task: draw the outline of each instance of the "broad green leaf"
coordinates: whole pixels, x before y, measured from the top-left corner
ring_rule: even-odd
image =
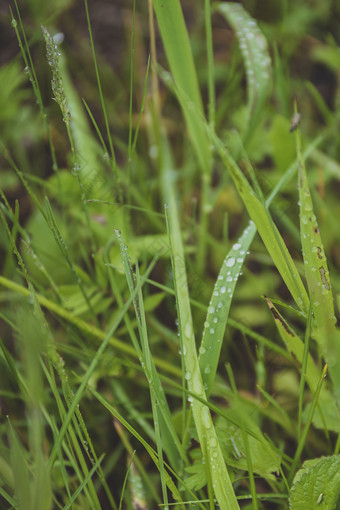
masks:
[[[299,470],[294,478],[290,494],[289,502],[291,510],[304,510],[308,509],[327,510],[336,510],[339,508],[340,492],[340,454],[328,457],[324,457],[307,461],[303,465],[302,469]]]
[[[261,110],[269,92],[271,67],[271,60],[269,54],[267,41],[258,27],[256,22],[243,7],[240,3],[224,2],[219,4],[218,8],[219,12],[225,16],[227,20],[235,30],[246,67],[248,98],[248,119],[246,131],[246,137],[256,123],[258,115]]]
[[[191,50],[189,37],[187,31],[181,7],[179,0],[164,1],[162,0],[153,0],[153,4],[166,55],[169,63],[170,71],[177,87],[183,90],[185,98],[180,100],[187,124],[189,133],[193,142],[201,168],[204,172],[209,172],[211,165],[211,160],[209,143],[203,126],[196,122],[195,116],[191,107],[191,102],[203,115],[203,108],[196,71]]]
[[[256,232],[256,228],[253,222],[250,223],[240,238],[233,246],[226,257],[219,273],[209,305],[206,318],[201,345],[199,351],[199,361],[204,385],[207,395],[210,393],[216,372],[231,303],[242,265],[248,250]]]
[[[193,465],[186,468],[185,471],[190,475],[185,481],[187,486],[192,490],[198,491],[205,487],[207,483],[206,470],[206,466],[200,461],[196,461]]]

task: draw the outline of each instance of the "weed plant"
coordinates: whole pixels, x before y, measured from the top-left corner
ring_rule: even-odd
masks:
[[[20,48],[0,69],[1,168],[0,183],[1,308],[0,365],[0,508],[23,510],[190,509],[340,509],[340,335],[336,319],[340,293],[339,166],[340,78],[339,36],[340,12],[337,2],[297,1],[227,2],[160,0],[137,2],[56,2],[54,6],[34,0],[19,5],[14,1],[3,24]],[[102,36],[103,26],[111,30]]]

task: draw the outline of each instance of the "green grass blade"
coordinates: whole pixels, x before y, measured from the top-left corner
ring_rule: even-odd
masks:
[[[80,485],[69,500],[67,504],[65,505],[64,510],[68,510],[72,505],[77,498],[80,493],[81,493],[88,483],[96,471],[100,466],[101,462],[104,458],[104,454],[102,454],[100,458],[99,458],[85,477]]]
[[[156,15],[159,28],[172,75],[176,85],[185,92],[188,99],[180,102],[188,125],[188,130],[193,142],[201,169],[206,172],[209,172],[211,164],[209,143],[202,125],[197,124],[191,110],[190,101],[203,115],[203,106],[198,84],[197,76],[191,50],[189,37],[187,31],[181,7],[179,0],[173,0],[169,2],[165,2],[162,0],[153,0],[153,4]]]
[[[149,444],[129,423],[102,395],[92,388],[90,386],[89,389],[92,393],[105,408],[129,431],[144,447],[159,470],[159,464],[157,454],[153,448]],[[169,474],[165,471],[166,483],[173,496],[176,501],[181,501],[181,497],[179,492]]]
[[[166,140],[162,148],[163,164],[163,191],[167,204],[166,213],[171,251],[172,264],[177,305],[180,334],[182,343],[181,347],[185,368],[185,378],[191,392],[201,398],[206,399],[196,348],[194,330],[191,311],[186,271],[183,270],[185,258],[173,185],[172,174],[173,170]],[[239,508],[222,453],[209,409],[198,398],[193,398],[192,405],[193,416],[202,452],[207,455],[206,464],[210,470],[210,478],[218,504],[222,510],[235,510]]]
[[[297,449],[295,453],[288,480],[291,482],[294,476],[297,467],[299,463],[301,454],[305,445],[307,437],[313,418],[314,414],[318,401],[322,386],[325,378],[327,374],[327,365],[325,365],[318,383],[308,415],[304,429],[301,437],[299,441]]]
[[[89,335],[101,343],[105,340],[106,336],[105,332],[89,323],[75,316],[70,312],[61,306],[40,294],[36,293],[35,295],[38,303],[45,308],[76,327],[85,334]],[[127,354],[136,359],[137,354],[135,349],[131,346],[120,340],[112,335],[108,342],[121,353]],[[18,294],[25,296],[30,296],[30,290],[25,287],[14,282],[0,275],[0,284]],[[164,371],[176,377],[180,378],[180,371],[177,367],[163,359],[154,357],[155,364]]]
[[[201,345],[199,351],[199,361],[206,394],[209,395],[215,377],[224,335],[230,308],[234,292],[244,259],[256,232],[256,228],[253,222],[251,222],[229,252],[224,261],[215,284],[214,289],[209,305],[206,318]]]
[[[296,132],[297,149],[299,164],[298,184],[299,188],[300,220],[301,240],[306,278],[312,304],[314,320],[312,332],[321,347],[321,351],[329,366],[329,373],[335,385],[335,390],[338,402],[340,402],[340,331],[335,327],[336,319],[334,313],[334,307],[333,296],[326,257],[314,211],[312,199],[308,183],[308,179],[301,147],[301,138],[299,128]]]
[[[157,404],[159,411],[155,409],[154,421],[160,424],[164,450],[165,450],[174,467],[179,468],[179,461],[180,457],[187,464],[185,452],[174,429],[173,423],[162,385],[155,367],[150,350],[147,332],[143,300],[141,292],[141,283],[137,269],[136,278],[133,273],[131,263],[127,252],[127,248],[124,244],[118,231],[114,231],[119,243],[126,277],[131,294],[136,293],[134,304],[141,342],[141,353],[142,358],[141,362],[150,387],[151,396]],[[162,461],[161,454],[162,448],[158,452],[160,463],[161,472],[162,470]]]
[[[31,494],[30,483],[29,468],[24,460],[26,456],[23,448],[10,422],[9,423],[9,429],[8,433],[10,442],[11,462],[12,471],[14,476],[15,490],[16,497],[19,510],[33,510],[31,504]]]
[[[271,60],[269,54],[267,41],[258,27],[256,22],[244,8],[240,3],[224,2],[218,5],[218,10],[234,28],[237,36],[245,64],[247,77],[248,101],[248,120],[244,135],[245,143],[247,140],[257,123],[259,115],[268,96],[270,87]]]
[[[306,316],[309,308],[309,299],[297,269],[287,248],[267,208],[253,190],[242,172],[234,160],[224,147],[222,143],[217,137],[213,136],[214,141],[218,152],[222,160],[229,171],[237,189],[246,207],[251,218],[255,224],[268,252],[281,275],[292,296],[299,307]]]
[[[255,224],[268,252],[281,275],[294,300],[305,315],[307,317],[309,306],[309,300],[308,296],[297,269],[287,248],[276,226],[273,221],[269,211],[261,199],[255,192],[234,159],[229,153],[220,139],[212,130],[198,110],[192,105],[192,113],[195,118],[196,122],[203,125],[210,139],[222,161],[228,170],[241,197],[248,211],[250,217]],[[171,79],[163,72],[162,77],[168,86],[175,89],[179,98],[185,97],[185,93],[173,84]]]
[[[300,338],[288,324],[270,300],[271,299],[266,298],[267,304],[272,315],[281,337],[286,346],[287,350],[297,362],[299,367],[302,366],[304,354],[304,344]],[[313,394],[315,392],[320,379],[320,372],[313,360],[312,356],[308,354],[305,377]]]
[[[209,394],[215,375],[218,362],[225,329],[229,316],[229,311],[232,298],[245,255],[249,248],[256,232],[256,227],[252,221],[243,232],[240,238],[226,257],[222,266],[214,287],[214,289],[208,308],[199,355],[201,371],[204,382],[207,395]],[[297,169],[297,162],[294,162],[282,177],[277,185],[266,201],[268,207],[281,188]],[[319,139],[307,149],[309,154]],[[246,334],[254,334],[248,328]],[[292,352],[289,348],[287,352]]]
[[[208,78],[208,95],[209,99],[208,108],[208,116],[209,122],[212,128],[214,128],[215,122],[215,112],[216,104],[215,93],[214,70],[214,62],[213,39],[212,35],[211,12],[211,7],[210,0],[205,0],[205,19],[206,41],[207,60]]]
[[[110,129],[104,98],[101,83],[97,61],[95,52],[91,26],[87,0],[84,0],[86,15],[90,40],[91,49],[92,53],[95,70],[97,82],[98,89],[103,113],[104,117],[107,137],[109,143],[111,155],[112,171],[116,174],[116,162],[115,155]]]

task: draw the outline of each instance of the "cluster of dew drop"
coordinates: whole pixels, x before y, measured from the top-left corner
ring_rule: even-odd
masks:
[[[268,51],[267,41],[259,29],[255,20],[252,19],[240,4],[223,4],[220,11],[224,12],[234,27],[237,37],[239,41],[239,45],[245,61],[247,76],[250,92],[253,91],[257,96],[261,93],[261,89],[264,91],[270,78],[270,74],[271,60]]]
[[[241,268],[245,258],[249,251],[245,251],[244,244],[246,244],[249,232],[253,225],[252,221],[244,231],[241,237],[232,247],[224,261],[216,282],[211,300],[209,304],[206,322],[204,324],[204,335],[215,335],[215,328],[221,319],[220,318],[223,312],[226,312],[230,305],[234,290],[239,277],[241,274]],[[201,346],[200,351],[201,356],[206,353],[205,346]],[[217,337],[217,342],[221,342],[221,337]]]

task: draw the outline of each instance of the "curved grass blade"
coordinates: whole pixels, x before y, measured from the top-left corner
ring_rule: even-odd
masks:
[[[192,114],[194,115],[196,122],[203,125],[208,136],[225,166],[229,171],[236,187],[248,211],[250,217],[255,224],[268,252],[281,275],[283,280],[290,292],[293,298],[306,317],[309,309],[309,299],[305,288],[300,277],[299,273],[287,248],[276,226],[273,221],[267,206],[263,202],[263,201],[255,192],[240,168],[234,159],[229,153],[222,141],[213,131],[199,111],[192,104]],[[168,86],[175,89],[178,99],[185,97],[184,91],[175,86],[167,74],[163,72],[162,77]]]
[[[340,400],[340,331],[335,327],[336,320],[334,312],[334,304],[326,256],[322,242],[318,225],[314,212],[312,199],[308,183],[307,174],[301,147],[301,140],[300,131],[296,130],[296,140],[299,165],[298,179],[299,195],[301,240],[306,278],[311,300],[314,319],[312,332],[319,344],[323,355],[328,364],[330,375],[334,383],[336,396],[339,404]]]
[[[229,310],[234,291],[237,281],[246,253],[250,246],[256,232],[256,226],[252,222],[246,227],[239,240],[228,254],[219,273],[210,302],[204,328],[201,346],[199,351],[200,355],[200,366],[206,392],[209,394],[215,376],[223,338],[225,329],[229,316]],[[278,192],[297,169],[297,162],[294,162],[282,177],[277,185],[266,201],[268,207]],[[307,149],[309,154],[314,143]],[[253,334],[249,330],[246,334]],[[232,320],[228,322],[232,326]],[[292,352],[289,347],[287,351]]]
[[[251,221],[237,242],[233,246],[226,257],[219,273],[209,305],[205,323],[201,345],[199,351],[199,361],[206,394],[209,395],[215,376],[226,326],[228,319],[230,306],[243,262],[255,235],[256,231],[256,225]]]
[[[250,135],[256,124],[263,105],[268,95],[270,86],[270,82],[271,60],[269,55],[267,41],[258,27],[256,22],[243,7],[240,3],[227,2],[219,3],[218,10],[227,20],[235,30],[246,67],[248,98],[248,115],[249,117],[245,134],[245,141]]]

